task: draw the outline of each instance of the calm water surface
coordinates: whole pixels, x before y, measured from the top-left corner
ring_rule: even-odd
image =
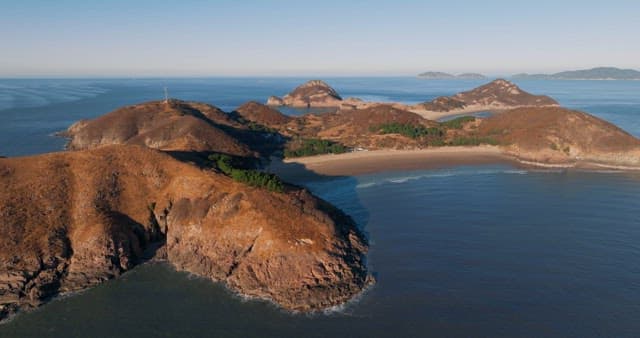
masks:
[[[311,316],[286,314],[267,302],[241,300],[220,285],[176,271],[164,264],[147,264],[124,276],[75,296],[59,299],[32,313],[22,314],[0,328],[0,337],[35,337],[192,336],[245,337],[260,336],[299,337],[510,336],[635,337],[640,330],[640,173],[534,171],[494,165],[423,171],[397,172],[299,182],[352,215],[371,237],[370,267],[379,282],[356,301],[337,312]],[[15,156],[58,150],[64,142],[48,136],[78,119],[98,116],[121,105],[159,98],[166,83],[174,97],[211,102],[228,111],[249,99],[264,101],[269,95],[286,93],[302,79],[190,79],[181,80],[0,80],[0,154]],[[519,83],[525,90],[552,95],[564,105],[585,110],[616,123],[636,136],[640,136],[640,82],[526,81]],[[472,81],[421,81],[414,79],[332,79],[328,80],[342,95],[412,103],[474,87],[480,83]]]

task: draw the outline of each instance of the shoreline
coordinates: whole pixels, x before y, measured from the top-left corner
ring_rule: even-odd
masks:
[[[498,146],[474,146],[472,147],[443,147],[412,150],[382,150],[362,151],[339,154],[330,154],[293,158],[275,162],[269,165],[269,170],[289,179],[302,180],[311,178],[315,176],[349,176],[382,172],[387,171],[428,169],[435,169],[463,165],[492,164],[506,164],[518,166],[519,162],[507,155]]]
[[[339,176],[352,176],[394,171],[411,170],[432,170],[467,165],[477,165],[500,164],[509,165],[515,168],[535,169],[588,170],[601,170],[605,169],[623,172],[635,172],[640,171],[639,167],[626,166],[585,161],[561,163],[545,163],[526,160],[507,153],[498,146],[482,145],[480,146],[466,146],[444,147],[410,150],[393,150],[389,149],[353,152],[340,154],[328,154],[277,160],[273,160],[267,169],[272,172],[293,183]]]

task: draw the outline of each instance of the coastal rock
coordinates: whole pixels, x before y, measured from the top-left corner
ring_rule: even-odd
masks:
[[[522,160],[545,164],[561,164],[593,167],[591,166],[640,168],[640,140],[612,124],[583,112],[555,107],[545,108],[521,108],[504,112],[482,120],[477,131],[481,137],[490,137],[499,141],[506,152]]]
[[[331,87],[323,81],[319,80],[311,80],[297,87],[293,91],[281,98],[271,96],[267,102],[268,105],[279,106],[283,105],[286,106],[303,108],[322,107],[339,107],[343,100],[340,95]]]
[[[303,190],[288,188],[286,193],[274,193],[240,184],[223,175],[178,161],[160,152],[137,146],[107,146],[96,149],[0,160],[0,311],[0,319],[19,309],[36,307],[56,294],[83,289],[118,276],[143,261],[149,250],[166,243],[167,258],[176,268],[224,282],[232,289],[247,295],[271,299],[286,309],[303,311],[321,309],[343,303],[358,293],[371,281],[363,261],[367,246],[365,238],[349,217]]]
[[[284,106],[285,104],[285,103],[283,99],[276,96],[270,96],[268,99],[266,104],[269,106]]]

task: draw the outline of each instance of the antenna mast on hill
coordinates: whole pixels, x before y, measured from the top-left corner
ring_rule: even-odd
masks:
[[[168,91],[166,85],[164,88],[164,94],[165,98],[164,103],[167,104],[168,104]]]

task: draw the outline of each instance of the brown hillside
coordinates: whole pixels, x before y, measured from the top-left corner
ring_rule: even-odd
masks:
[[[524,91],[513,83],[502,79],[498,79],[469,91],[456,94],[452,98],[462,102],[468,105],[492,105],[515,106],[539,106],[556,105],[559,103],[548,96],[540,95],[534,95]]]
[[[272,127],[273,126],[279,126],[287,123],[291,121],[291,117],[285,115],[273,108],[254,101],[250,101],[238,107],[235,111],[239,116],[246,120],[254,122],[263,125]]]
[[[334,113],[310,114],[297,118],[280,130],[284,134],[308,138],[318,138],[336,141],[350,147],[379,148],[414,148],[419,146],[419,142],[401,135],[380,135],[371,129],[385,124],[394,123],[414,125],[435,126],[436,122],[427,120],[416,114],[406,110],[396,108],[388,104],[377,104],[359,108],[341,109]]]
[[[362,260],[367,245],[350,218],[304,191],[297,190],[286,193],[272,193],[235,182],[225,176],[180,162],[160,152],[137,146],[110,146],[92,150],[58,153],[22,158],[0,159],[0,319],[20,307],[34,307],[57,293],[82,289],[118,275],[139,263],[145,250],[155,243],[166,244],[166,257],[176,268],[224,282],[232,288],[244,294],[272,299],[286,309],[301,310],[318,309],[342,303],[361,290],[368,279]]]
[[[193,103],[170,99],[168,103],[157,101],[124,107],[92,120],[79,122],[71,126],[64,135],[71,137],[67,147],[72,150],[87,149],[114,144],[141,144],[155,149],[203,152],[203,151],[222,152],[240,156],[251,156],[252,153],[247,145],[230,135],[225,129],[242,126],[222,111],[212,106],[199,103]]]
[[[640,165],[640,141],[614,125],[591,115],[577,111],[554,107],[546,108],[520,108],[492,116],[481,123],[478,130],[480,134],[500,139],[502,143],[509,144],[509,150],[516,155],[523,158],[543,162],[586,161],[624,165]]]
[[[487,110],[500,110],[511,109],[519,107],[537,107],[558,106],[558,102],[548,96],[531,94],[523,90],[513,83],[502,79],[498,79],[489,83],[473,89],[469,91],[462,92],[449,97],[439,97],[431,101],[420,104],[416,106],[421,109],[434,112],[476,111]]]

